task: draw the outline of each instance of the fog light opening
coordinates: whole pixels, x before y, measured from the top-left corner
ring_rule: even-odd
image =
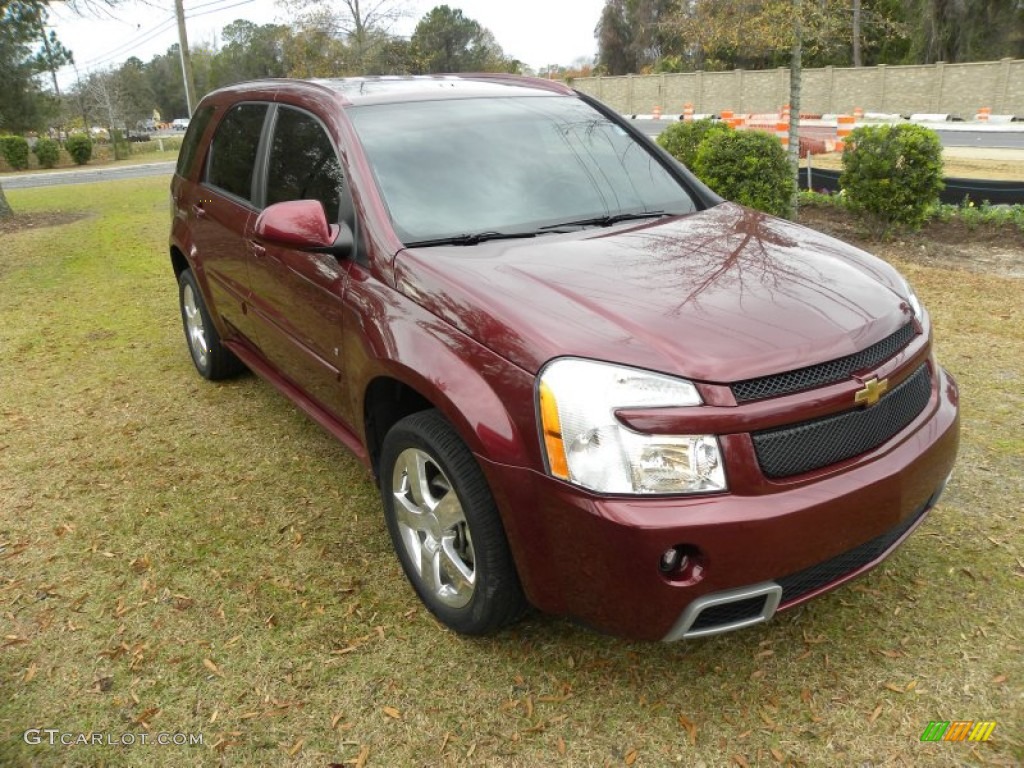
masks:
[[[666,550],[660,557],[658,567],[663,577],[672,581],[685,584],[697,583],[702,578],[704,569],[702,551],[695,546],[687,544],[678,544]]]

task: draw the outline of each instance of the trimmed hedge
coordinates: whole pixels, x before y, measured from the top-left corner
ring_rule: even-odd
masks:
[[[717,193],[727,199],[778,216],[789,216],[793,212],[791,208],[795,177],[782,144],[774,135],[758,131],[729,131],[710,134],[698,147],[693,169],[697,176]]]
[[[87,163],[92,157],[93,143],[89,136],[79,133],[70,135],[65,142],[65,148],[76,164],[83,165]]]
[[[845,146],[842,159],[843,167],[840,184],[845,193],[849,207],[865,219],[875,236],[883,236],[897,228],[919,229],[926,219],[929,211],[938,204],[943,185],[942,147],[936,132],[917,125],[882,125],[860,127],[853,131]]]
[[[672,124],[659,134],[656,139],[657,143],[664,149],[693,171],[696,156],[699,148],[703,141],[715,134],[732,131],[731,127],[725,123],[707,119],[687,122],[681,121]]]
[[[10,167],[14,170],[24,170],[28,168],[29,164],[29,145],[26,139],[21,136],[10,135],[0,136],[0,152]]]
[[[33,150],[41,167],[49,169],[53,168],[58,162],[60,155],[60,146],[58,142],[52,139],[46,138],[40,138],[37,141]]]

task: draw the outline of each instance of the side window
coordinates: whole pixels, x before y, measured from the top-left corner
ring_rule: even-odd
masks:
[[[199,142],[204,133],[214,113],[214,107],[209,105],[200,108],[194,113],[182,143],[176,167],[176,174],[186,176],[191,168],[199,147]]]
[[[319,122],[309,114],[282,106],[278,112],[273,139],[270,147],[266,187],[266,205],[292,200],[309,199],[320,201],[324,207],[328,221],[339,222],[344,179],[341,166],[332,144]]]
[[[231,109],[218,126],[211,143],[210,157],[207,167],[207,182],[243,199],[250,200],[253,175],[267,104],[241,104]]]

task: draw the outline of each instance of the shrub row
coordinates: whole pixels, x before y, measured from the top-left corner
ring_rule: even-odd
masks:
[[[29,162],[29,145],[26,139],[21,136],[9,135],[2,135],[0,138],[0,152],[10,167],[14,170],[24,170],[28,168]]]
[[[876,236],[883,236],[899,228],[918,229],[936,204],[942,187],[942,149],[936,132],[914,125],[862,126],[854,130],[843,151],[843,171],[840,181],[848,207],[860,216]],[[702,120],[673,123],[657,137],[658,144],[691,169],[703,182],[725,198],[775,215],[790,216],[794,178],[786,154],[776,136],[761,132],[736,132],[723,123]]]

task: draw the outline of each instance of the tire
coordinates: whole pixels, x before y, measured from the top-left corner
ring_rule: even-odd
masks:
[[[222,345],[219,335],[211,319],[194,275],[190,269],[185,269],[179,277],[179,302],[186,341],[195,367],[202,377],[209,380],[219,380],[235,376],[244,370],[244,365],[232,352]]]
[[[395,424],[384,439],[380,468],[380,483],[387,526],[404,572],[423,603],[444,625],[461,634],[478,635],[490,634],[518,619],[527,607],[493,497],[475,458],[441,414],[434,409],[410,415]]]

